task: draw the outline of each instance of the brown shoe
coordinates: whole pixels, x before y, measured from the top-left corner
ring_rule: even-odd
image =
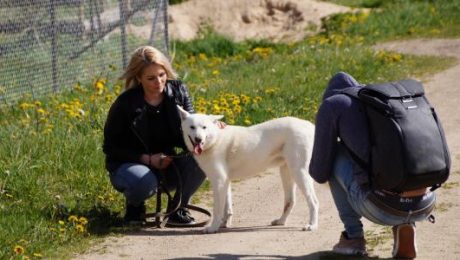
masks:
[[[393,230],[394,241],[393,252],[392,254],[394,258],[401,258],[412,259],[416,257],[416,253],[417,249],[416,244],[416,237],[415,226],[412,224],[401,224],[403,225],[393,226],[392,230]]]
[[[339,242],[333,247],[333,252],[340,254],[347,255],[358,255],[362,256],[367,255],[366,248],[366,242],[364,238],[363,237],[359,238],[348,238],[347,234],[345,231],[341,234]]]

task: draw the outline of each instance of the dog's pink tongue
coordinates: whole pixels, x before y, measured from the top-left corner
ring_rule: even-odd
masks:
[[[202,152],[202,145],[200,144],[196,144],[194,147],[194,152],[196,155],[200,155]]]

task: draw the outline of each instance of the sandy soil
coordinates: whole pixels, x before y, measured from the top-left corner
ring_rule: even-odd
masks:
[[[169,8],[169,27],[171,37],[176,39],[189,40],[195,38],[201,26],[206,24],[212,26],[216,31],[233,39],[238,41],[248,39],[268,39],[274,41],[293,41],[302,39],[308,34],[315,32],[319,27],[321,18],[333,13],[342,12],[350,10],[349,8],[328,3],[311,0],[298,0],[294,1],[280,0],[227,0],[223,1],[195,0],[191,0],[179,5],[174,5]]]
[[[200,228],[179,229],[167,228],[163,229],[149,228],[119,237],[109,237],[104,242],[93,247],[86,254],[74,256],[78,259],[304,259],[336,259],[337,255],[332,254],[330,250],[337,241],[343,228],[339,219],[327,185],[316,185],[316,190],[320,203],[319,230],[311,232],[301,230],[306,221],[307,215],[306,201],[298,192],[298,202],[294,209],[287,225],[283,227],[273,227],[268,224],[282,212],[282,190],[279,176],[274,170],[253,178],[233,184],[234,221],[233,227],[216,234],[201,234]],[[460,243],[458,239],[460,204],[458,199],[460,195],[460,130],[460,115],[458,107],[460,96],[460,89],[457,76],[460,75],[460,61],[456,66],[430,77],[419,79],[424,82],[429,99],[436,109],[445,129],[453,161],[453,169],[447,187],[438,190],[438,203],[435,211],[436,223],[422,222],[417,225],[418,259],[460,259]],[[171,9],[173,24],[179,20],[178,15],[184,19],[200,20],[201,15],[191,16],[186,11],[198,4],[205,6],[200,10],[216,17],[233,16],[233,21],[217,26],[216,29],[226,31],[235,38],[240,39],[247,37],[263,37],[264,30],[260,29],[245,35],[238,34],[257,23],[264,23],[256,19],[258,12],[254,6],[266,7],[269,1],[251,1],[237,0],[219,1],[225,8],[207,10],[210,1],[202,0],[192,0],[175,11]],[[460,60],[460,39],[446,40],[418,39],[407,41],[382,44],[376,47],[421,55],[434,55],[453,56]],[[378,241],[368,241],[372,254],[379,258],[387,258],[391,257],[392,240],[388,229],[365,220],[364,224],[370,238],[382,238]],[[236,10],[224,15],[224,10],[230,10],[238,3],[242,3],[252,12]],[[210,202],[211,198],[207,197],[201,206],[211,209]],[[242,23],[245,12],[252,22],[247,24]],[[282,11],[275,11],[275,15],[282,15]],[[297,4],[299,10],[307,7]],[[266,38],[275,39],[276,34]],[[305,0],[297,3],[313,2]]]

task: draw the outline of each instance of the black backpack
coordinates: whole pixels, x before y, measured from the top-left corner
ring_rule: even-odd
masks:
[[[429,103],[424,94],[423,86],[417,81],[409,79],[403,81],[367,85],[361,88],[346,88],[343,93],[359,99],[364,106],[370,132],[370,142],[371,146],[370,163],[366,163],[360,159],[348,149],[354,160],[370,173],[370,178],[373,188],[399,192],[426,187],[430,187],[434,190],[447,180],[450,172],[450,156],[442,127],[433,107]]]

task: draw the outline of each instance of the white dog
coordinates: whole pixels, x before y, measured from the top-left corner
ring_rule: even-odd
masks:
[[[295,183],[298,185],[306,198],[309,208],[310,221],[303,230],[315,230],[318,226],[318,216],[319,204],[314,190],[313,181],[308,172],[308,168],[313,144],[314,130],[314,125],[307,121],[291,117],[280,118],[249,127],[235,126],[229,125],[220,129],[216,123],[223,115],[191,114],[179,107],[182,123],[183,136],[188,149],[193,153],[196,160],[209,179],[212,187],[214,200],[212,223],[203,230],[204,233],[215,233],[221,227],[230,227],[233,214],[230,181],[256,175],[271,167],[279,167],[284,190],[284,209],[280,218],[272,221],[272,225],[284,225],[295,203]]]

